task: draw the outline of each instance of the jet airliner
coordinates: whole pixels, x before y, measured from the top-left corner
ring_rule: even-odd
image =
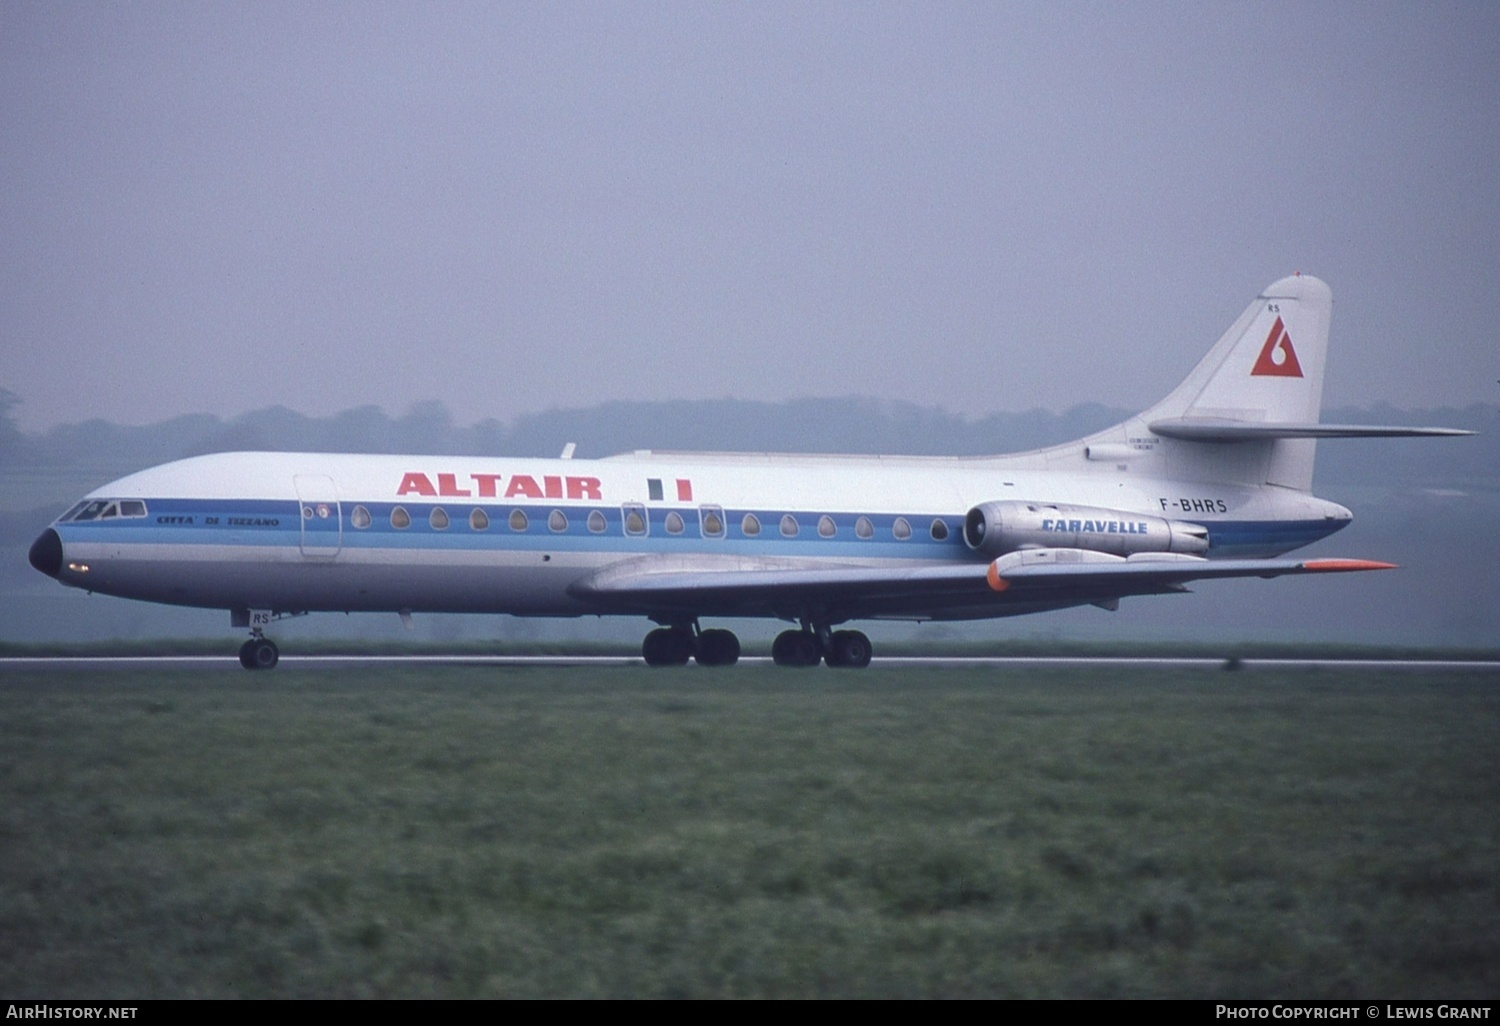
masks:
[[[1276,282],[1259,295],[1176,389],[1149,410],[1087,438],[1022,454],[953,458],[635,451],[602,459],[513,459],[444,456],[242,452],[188,458],[129,475],[90,493],[44,531],[29,550],[33,567],[73,588],[147,601],[230,610],[231,626],[251,631],[239,659],[250,670],[273,667],[279,651],[264,631],[274,619],[316,611],[467,612],[558,617],[621,614],[655,621],[641,648],[650,666],[733,664],[741,647],[732,631],[700,626],[705,617],[774,617],[797,625],[774,639],[773,660],[784,666],[864,667],[871,661],[871,642],[851,620],[977,620],[1092,604],[1113,610],[1123,597],[1182,592],[1192,580],[1386,569],[1391,563],[1284,555],[1344,528],[1351,511],[1310,494],[1316,442],[1321,438],[1468,434],[1450,429],[1322,424],[1319,419],[1332,299],[1324,282],[1299,274]]]

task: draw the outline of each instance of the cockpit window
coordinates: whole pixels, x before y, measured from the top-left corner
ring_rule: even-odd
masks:
[[[74,521],[79,522],[100,519],[145,517],[147,513],[146,504],[140,500],[83,500],[60,518],[60,522]]]
[[[109,501],[97,500],[88,503],[83,509],[79,511],[73,519],[77,521],[87,521],[97,519],[109,505]]]

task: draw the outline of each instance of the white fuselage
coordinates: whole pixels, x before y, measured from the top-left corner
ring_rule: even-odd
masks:
[[[62,544],[58,580],[90,591],[179,605],[288,612],[326,610],[486,612],[554,616],[643,611],[607,609],[569,592],[574,583],[615,563],[647,557],[679,567],[917,567],[988,562],[963,540],[964,514],[977,504],[1006,500],[1068,504],[1122,513],[1098,522],[1099,531],[1134,529],[1131,513],[1206,526],[1209,558],[1272,557],[1332,533],[1350,520],[1348,510],[1292,489],[1201,481],[1190,484],[1151,473],[1161,454],[1143,455],[1144,474],[1110,456],[1107,466],[1075,447],[1011,457],[954,458],[638,453],[597,460],[267,453],[231,453],[185,459],[128,476],[91,493],[87,500],[116,506],[111,517],[63,518],[52,526]],[[974,618],[1030,611],[993,594],[982,602],[943,606],[922,598],[888,598],[861,610],[861,615],[918,619]],[[120,500],[138,500],[127,517]],[[721,612],[707,600],[702,615]]]

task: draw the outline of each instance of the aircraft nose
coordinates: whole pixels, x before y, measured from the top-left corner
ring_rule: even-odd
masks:
[[[34,542],[29,551],[29,561],[35,569],[53,578],[58,578],[62,566],[63,552],[60,536],[51,528],[47,528]]]

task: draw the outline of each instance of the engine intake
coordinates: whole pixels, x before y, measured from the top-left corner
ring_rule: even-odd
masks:
[[[1167,552],[1203,555],[1210,545],[1206,526],[1121,510],[1057,504],[1034,503],[1014,500],[983,503],[972,508],[965,517],[963,535],[968,547],[991,558],[1024,548],[1073,548],[1125,556],[1143,552]]]

